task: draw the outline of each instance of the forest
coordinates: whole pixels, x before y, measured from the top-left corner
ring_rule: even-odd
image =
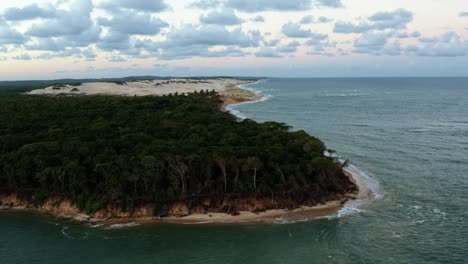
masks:
[[[220,109],[221,102],[216,93],[202,91],[191,95],[148,96],[144,97],[93,96],[34,96],[15,93],[6,93],[0,97],[0,193],[18,193],[39,205],[48,197],[60,197],[70,200],[85,212],[94,212],[109,205],[127,211],[149,204],[155,205],[155,214],[163,215],[173,201],[182,201],[191,207],[199,203],[203,197],[223,197],[232,196],[269,197],[273,195],[288,197],[298,204],[319,202],[331,194],[344,194],[356,188],[344,174],[342,169],[343,165],[333,158],[324,156],[325,146],[321,141],[301,130],[293,131],[286,124],[274,122],[259,123],[248,119],[240,121],[230,114]]]

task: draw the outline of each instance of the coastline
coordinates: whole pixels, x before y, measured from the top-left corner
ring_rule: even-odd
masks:
[[[327,216],[335,215],[350,202],[357,200],[364,200],[371,201],[375,195],[372,191],[366,184],[366,179],[361,175],[345,167],[345,175],[349,177],[358,187],[358,192],[346,194],[335,200],[313,206],[303,206],[291,210],[287,209],[274,209],[256,213],[247,211],[240,211],[238,215],[234,216],[227,213],[212,212],[200,213],[194,213],[184,216],[157,217],[145,215],[148,209],[142,208],[143,213],[140,212],[141,216],[137,216],[128,214],[112,218],[97,218],[96,215],[88,215],[81,212],[66,201],[61,201],[59,208],[51,201],[38,208],[22,203],[12,206],[0,205],[0,211],[9,212],[32,212],[89,224],[94,227],[116,228],[121,227],[128,227],[137,225],[162,223],[185,224],[276,224],[292,223],[311,220]],[[0,196],[2,203],[10,202],[17,199],[10,194],[10,197]]]
[[[237,216],[232,216],[228,214],[222,213],[192,214],[188,216],[179,218],[173,217],[166,218],[162,221],[173,223],[188,224],[277,224],[298,222],[311,220],[330,215],[337,214],[341,209],[345,207],[348,202],[356,200],[371,200],[374,194],[370,188],[365,183],[366,179],[361,175],[346,168],[344,170],[347,177],[358,186],[358,192],[346,194],[341,199],[329,201],[323,204],[319,204],[315,206],[302,206],[293,210],[281,209],[268,210],[258,213],[243,211]]]
[[[348,169],[344,169],[345,174],[358,188],[357,193],[350,193],[331,198],[331,200],[314,206],[302,206],[292,209],[274,209],[257,212],[245,211],[239,211],[237,215],[233,216],[227,213],[213,212],[191,213],[185,208],[179,208],[174,204],[173,216],[165,217],[154,217],[152,212],[153,206],[139,208],[132,214],[109,208],[92,215],[84,214],[69,202],[61,199],[51,199],[41,206],[37,208],[14,197],[0,196],[0,210],[9,211],[31,211],[50,215],[61,218],[69,219],[80,222],[85,222],[95,225],[114,226],[126,226],[135,224],[166,223],[189,224],[228,224],[285,223],[310,220],[316,218],[336,214],[350,201],[358,199],[371,199],[372,195],[371,190],[366,186],[364,177]],[[243,88],[240,85],[253,83],[253,81],[230,79],[215,80],[218,86],[218,94],[223,103],[220,107],[221,111],[231,112],[228,106],[242,103],[259,101],[265,96]],[[55,95],[57,91],[50,87],[32,94],[44,94]],[[102,94],[94,83],[93,90],[86,94]],[[189,90],[197,91],[188,80],[186,84]],[[139,89],[126,84],[126,88]],[[179,81],[173,82],[180,87]],[[157,95],[153,90],[151,95]],[[114,96],[120,94],[109,93]],[[142,96],[147,95],[147,90]],[[119,95],[130,95],[127,93]]]

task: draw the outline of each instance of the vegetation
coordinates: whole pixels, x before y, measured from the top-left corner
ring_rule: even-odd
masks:
[[[223,197],[231,195],[269,197],[274,194],[289,197],[298,203],[314,202],[333,194],[343,194],[355,188],[343,174],[341,166],[336,160],[323,155],[325,148],[322,142],[302,131],[290,132],[290,127],[282,123],[270,122],[260,124],[250,120],[239,122],[231,115],[219,110],[220,101],[214,92],[202,92],[190,95],[173,95],[162,97],[128,97],[94,96],[56,97],[15,95],[0,96],[0,193],[14,192],[33,197],[38,205],[48,197],[62,197],[72,201],[85,211],[92,212],[109,205],[131,211],[139,206],[147,204],[158,204],[158,212],[163,212],[172,201],[185,201],[189,206],[194,206],[207,196]]]

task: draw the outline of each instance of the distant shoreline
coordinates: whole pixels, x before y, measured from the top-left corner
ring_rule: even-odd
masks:
[[[179,79],[155,80],[149,80],[122,82],[91,82],[83,83],[57,84],[46,87],[47,88],[33,90],[27,93],[31,95],[71,96],[72,95],[107,95],[130,96],[162,96],[174,94],[183,94],[196,93],[202,91],[214,91],[218,93],[222,96],[241,97],[246,97],[245,99],[252,97],[254,93],[237,87],[238,85],[251,83],[257,80],[246,80],[229,78],[203,79],[177,78]]]

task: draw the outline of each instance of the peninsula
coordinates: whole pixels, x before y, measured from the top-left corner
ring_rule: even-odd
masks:
[[[10,121],[0,126],[0,141],[2,148],[0,156],[0,209],[29,209],[78,220],[100,223],[117,223],[133,221],[153,222],[159,220],[188,223],[211,222],[226,223],[306,219],[335,212],[349,200],[368,195],[358,176],[346,170],[345,164],[323,154],[327,149],[321,141],[301,130],[292,132],[286,124],[274,122],[258,123],[249,119],[241,121],[223,109],[228,104],[258,100],[262,96],[237,86],[253,81],[228,78],[191,79],[190,78],[120,82],[102,82],[55,84],[51,86],[1,98],[0,119]]]

